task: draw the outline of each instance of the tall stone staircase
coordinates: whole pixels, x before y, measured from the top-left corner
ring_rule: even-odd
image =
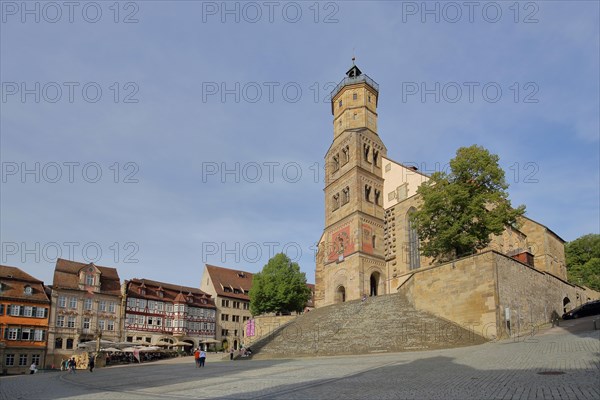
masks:
[[[454,323],[414,308],[403,293],[396,293],[382,296],[370,297],[366,301],[356,300],[315,309],[302,315],[252,344],[253,358],[274,358],[374,353],[381,352],[396,352],[446,348],[472,345],[484,343],[484,338]]]

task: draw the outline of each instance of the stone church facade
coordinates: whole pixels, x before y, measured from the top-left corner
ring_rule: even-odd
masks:
[[[434,265],[430,259],[419,254],[419,238],[410,223],[410,213],[419,208],[418,186],[430,178],[413,167],[401,164],[388,157],[386,148],[377,131],[378,84],[353,65],[332,93],[333,141],[325,157],[325,228],[320,239],[316,263],[315,303],[317,307],[374,296],[405,291],[414,305],[460,324],[494,325],[491,336],[501,335],[496,326],[510,326],[510,321],[537,324],[546,322],[553,311],[559,314],[591,299],[600,298],[600,293],[567,282],[564,241],[547,227],[526,217],[522,218],[518,228],[506,229],[501,235],[493,237],[489,246],[477,254],[443,265]],[[531,317],[524,321],[527,312]]]

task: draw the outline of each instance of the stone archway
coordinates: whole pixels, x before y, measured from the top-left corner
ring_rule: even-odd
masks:
[[[565,313],[571,309],[570,305],[569,307],[570,301],[571,300],[567,297],[564,297],[563,300],[563,313]]]
[[[369,296],[378,296],[379,294],[379,289],[380,273],[376,271],[377,272],[373,272],[370,276],[370,281],[369,279],[370,285]]]
[[[346,291],[344,286],[340,285],[336,290],[335,295],[335,303],[342,303],[346,301]]]

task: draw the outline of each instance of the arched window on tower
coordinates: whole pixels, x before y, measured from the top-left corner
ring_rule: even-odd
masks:
[[[364,160],[368,162],[370,162],[369,158],[370,146],[368,144],[364,143],[363,146]]]
[[[349,146],[345,146],[342,151],[343,155],[342,163],[345,164],[349,162]]]
[[[342,204],[345,204],[349,202],[350,200],[350,191],[349,187],[345,187],[347,188],[343,189],[343,193]]]
[[[337,194],[333,195],[333,209],[334,211],[338,209],[340,205],[339,202],[339,198],[340,196],[338,192]]]
[[[376,189],[375,188],[374,195],[374,201],[376,205],[380,205],[380,203],[381,191]]]
[[[369,185],[365,185],[365,200],[369,202],[371,202],[371,198],[370,198],[372,187]]]
[[[373,150],[373,164],[376,166],[378,166],[378,161],[379,151],[376,151],[374,148]]]
[[[340,163],[339,162],[339,153],[335,155],[334,155],[332,159],[333,159],[333,163],[332,168],[333,166],[333,172],[335,172],[339,170]]]
[[[407,239],[408,244],[407,248],[408,254],[408,262],[410,270],[416,269],[420,267],[419,239],[416,229],[411,221],[411,215],[416,211],[414,208],[410,208],[406,215]]]

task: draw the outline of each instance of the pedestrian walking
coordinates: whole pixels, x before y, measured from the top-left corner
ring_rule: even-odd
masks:
[[[234,356],[234,351],[233,347],[231,348],[230,349],[230,361],[233,360]]]
[[[90,373],[91,371],[92,373],[95,366],[95,356],[92,354],[90,354],[88,364]]]
[[[30,374],[35,374],[37,371],[37,366],[35,362],[33,362],[30,367]]]
[[[203,350],[201,350],[199,356],[199,361],[200,367],[204,367],[205,365],[206,356],[206,352]]]
[[[73,357],[69,360],[68,365],[69,369],[69,373],[75,374],[76,372],[76,364],[75,357]]]
[[[200,365],[200,361],[199,359],[200,357],[200,353],[199,348],[196,348],[194,352],[195,366],[197,369]]]

